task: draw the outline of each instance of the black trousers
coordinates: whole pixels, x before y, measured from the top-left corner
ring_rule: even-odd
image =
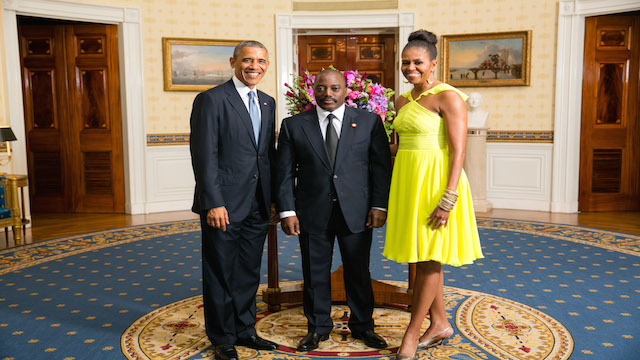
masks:
[[[351,233],[348,228],[338,202],[334,202],[331,216],[326,230],[318,233],[305,232],[303,227],[299,239],[302,257],[303,275],[304,279],[303,300],[304,313],[308,321],[308,331],[326,335],[333,329],[333,323],[331,317],[331,286],[330,275],[334,242],[337,236],[342,259],[347,303],[351,311],[348,325],[352,333],[361,333],[374,328],[374,323],[372,318],[374,306],[374,299],[369,268],[369,262],[372,239],[372,233],[370,229],[357,233]]]
[[[246,338],[256,334],[254,327],[256,320],[256,308],[255,299],[260,280],[260,270],[264,244],[268,228],[268,218],[260,206],[261,202],[258,198],[261,191],[257,191],[258,195],[254,199],[250,213],[243,221],[227,225],[225,232],[208,225],[206,221],[206,214],[201,214],[202,242],[203,295],[206,333],[213,345],[234,344],[238,338]]]

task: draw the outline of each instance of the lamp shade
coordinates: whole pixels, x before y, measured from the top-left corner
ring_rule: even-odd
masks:
[[[13,141],[17,140],[17,139],[11,128],[7,126],[2,126],[4,127],[0,127],[0,142]]]

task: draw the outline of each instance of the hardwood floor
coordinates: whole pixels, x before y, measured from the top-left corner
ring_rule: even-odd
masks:
[[[565,213],[556,213],[536,211],[530,211],[503,209],[495,209],[486,213],[477,213],[477,216],[486,217],[504,218],[508,219],[536,221],[581,226],[640,235],[640,212],[586,212],[569,214]]]
[[[197,215],[189,211],[178,211],[141,215],[107,214],[67,213],[63,214],[43,213],[32,214],[32,226],[26,230],[26,234],[23,243],[31,243],[44,240],[90,232],[135,225],[193,219],[198,219]],[[480,217],[489,217],[546,222],[591,227],[640,235],[640,212],[590,212],[571,214],[501,209],[495,209],[489,212],[476,214]],[[0,249],[15,245],[11,233],[7,241],[3,235],[0,235]]]
[[[141,215],[109,214],[71,213],[37,213],[31,214],[31,227],[26,229],[26,234],[23,238],[23,244],[27,244],[50,239],[90,232],[136,225],[193,219],[198,219],[198,216],[190,211],[178,211],[174,212],[166,212]],[[14,246],[14,239],[10,232],[8,241],[0,233],[0,249],[9,246]]]

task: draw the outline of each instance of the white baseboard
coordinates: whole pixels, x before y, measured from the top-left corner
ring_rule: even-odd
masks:
[[[539,144],[535,143],[487,143],[487,198],[492,204],[494,208],[551,211],[551,183],[552,153],[553,145],[546,143]]]
[[[172,211],[177,211],[190,210],[192,206],[192,199],[188,199],[186,200],[162,201],[154,202],[150,202],[146,204],[145,209],[145,213],[152,213]]]
[[[520,210],[543,211],[550,211],[549,201],[533,200],[509,199],[494,198],[489,200],[493,206],[494,209],[511,209]]]

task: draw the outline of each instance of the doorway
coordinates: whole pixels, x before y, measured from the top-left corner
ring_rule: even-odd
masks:
[[[25,17],[18,17],[18,32],[22,78],[26,147],[32,212],[86,212],[123,213],[125,200],[122,131],[117,27],[113,25],[93,24]]]
[[[333,66],[340,71],[355,70],[362,74],[366,73],[369,79],[388,88],[395,88],[395,70],[396,34],[363,34],[359,35],[298,35],[298,74],[306,70],[315,75],[321,70]]]
[[[587,17],[585,23],[584,69],[583,79],[580,160],[579,211],[640,211],[640,83],[639,79],[640,55],[640,12],[632,13]]]

